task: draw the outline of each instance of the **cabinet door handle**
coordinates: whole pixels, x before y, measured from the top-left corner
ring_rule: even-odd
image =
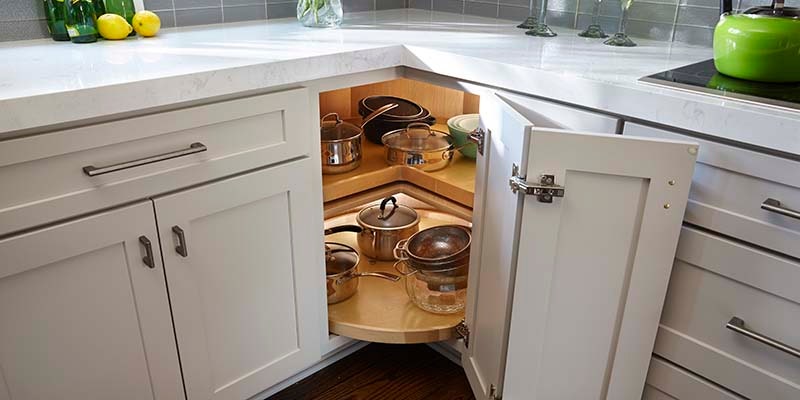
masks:
[[[188,148],[139,159],[120,163],[102,167],[96,167],[92,165],[83,167],[83,172],[87,175],[91,177],[145,165],[171,159],[207,151],[207,147],[199,141],[191,144]]]
[[[741,319],[735,316],[730,319],[730,321],[726,324],[726,328],[769,346],[798,358],[800,358],[800,350],[786,344],[745,327],[745,322]]]
[[[145,236],[140,236],[138,239],[140,244],[144,247],[146,255],[141,259],[143,263],[150,268],[155,268],[155,262],[154,262],[152,246],[151,241]]]
[[[789,208],[784,207],[778,199],[768,198],[761,203],[761,208],[768,211],[776,213],[796,219],[800,219],[800,211],[793,210]]]
[[[176,225],[172,227],[172,232],[176,234],[178,239],[178,245],[174,247],[176,252],[183,257],[187,257],[188,255],[185,236],[183,229]]]

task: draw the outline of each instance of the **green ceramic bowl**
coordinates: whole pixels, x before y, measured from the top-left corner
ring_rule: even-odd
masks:
[[[714,60],[717,70],[726,75],[742,79],[764,82],[800,82],[800,19],[796,18],[746,14],[727,14],[722,16],[714,31]]]
[[[477,147],[474,143],[468,142],[467,138],[471,132],[477,128],[479,123],[479,114],[465,114],[452,117],[447,122],[449,132],[454,139],[454,143],[456,147],[464,146],[459,150],[462,155],[468,158],[475,159],[477,156]]]

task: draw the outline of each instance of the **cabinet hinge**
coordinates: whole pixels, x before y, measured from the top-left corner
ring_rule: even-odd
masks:
[[[469,342],[470,332],[468,327],[464,319],[463,319],[456,325],[455,329],[456,333],[459,338],[463,339],[465,347],[469,348]]]
[[[564,187],[555,184],[555,179],[554,175],[546,174],[540,175],[539,182],[535,184],[527,182],[525,177],[519,175],[519,166],[513,163],[512,168],[512,176],[509,182],[512,192],[516,194],[520,191],[527,195],[537,196],[538,201],[544,203],[552,203],[554,197],[564,197],[565,191]]]
[[[484,148],[486,137],[486,131],[479,127],[470,133],[467,140],[477,145],[477,150],[480,155],[484,155]]]
[[[495,385],[493,384],[490,385],[489,396],[489,400],[501,400],[502,398],[501,396],[497,394],[497,389]]]

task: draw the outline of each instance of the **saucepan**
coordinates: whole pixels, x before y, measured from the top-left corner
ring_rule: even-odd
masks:
[[[374,277],[389,280],[395,282],[401,278],[393,274],[381,272],[358,272],[358,266],[360,259],[357,251],[353,248],[344,244],[333,242],[325,242],[327,302],[329,304],[333,304],[341,302],[351,297],[356,293],[360,277]]]
[[[371,121],[382,114],[397,107],[397,104],[386,104],[366,116],[360,126],[341,120],[340,116],[335,112],[327,114],[321,118],[320,123],[322,174],[336,174],[352,171],[360,165],[362,156],[362,138],[365,126]]]

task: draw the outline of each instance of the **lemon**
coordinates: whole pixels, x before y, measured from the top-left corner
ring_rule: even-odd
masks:
[[[133,28],[131,26],[122,16],[114,14],[104,14],[97,19],[98,31],[103,38],[113,40],[125,39],[129,35]]]
[[[132,19],[133,25],[133,29],[140,35],[146,37],[155,36],[158,31],[159,31],[161,24],[160,18],[154,13],[150,11],[144,10],[136,13]]]

